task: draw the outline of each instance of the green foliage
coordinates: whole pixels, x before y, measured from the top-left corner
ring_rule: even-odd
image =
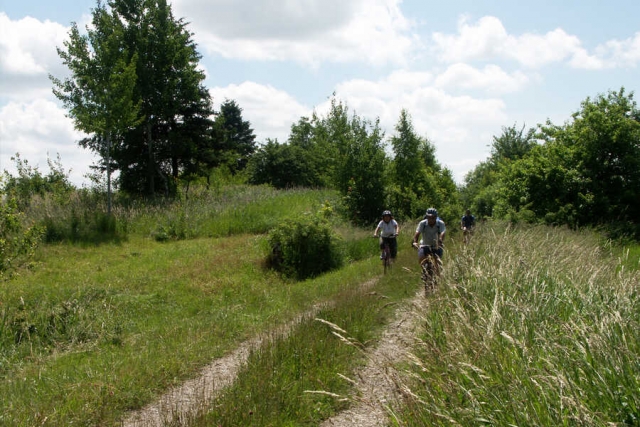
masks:
[[[387,188],[387,206],[393,210],[398,217],[415,219],[423,216],[428,207],[437,207],[441,218],[450,221],[458,217],[462,209],[457,188],[451,171],[446,168],[442,168],[435,158],[435,147],[427,138],[421,138],[415,134],[410,116],[406,110],[402,110],[399,120],[396,126],[396,134],[390,139],[394,152],[394,158],[391,164],[392,185]]]
[[[350,113],[346,104],[337,100],[334,96],[331,100],[331,109],[326,116],[320,117],[315,115],[310,119],[303,117],[298,123],[294,124],[287,144],[280,144],[276,141],[268,141],[266,145],[260,148],[250,161],[248,166],[250,182],[255,184],[266,183],[282,188],[299,186],[312,187],[325,187],[338,190],[343,196],[342,209],[346,218],[356,224],[369,224],[377,218],[385,200],[385,178],[388,162],[382,141],[383,135],[378,121],[372,122]]]
[[[182,171],[188,175],[204,173],[204,168],[199,165],[211,163],[212,115],[211,98],[203,83],[205,75],[198,65],[200,57],[185,23],[174,18],[170,7],[165,0],[147,0],[132,2],[121,0],[114,0],[105,5],[101,1],[93,11],[92,24],[82,35],[76,24],[72,26],[68,40],[58,52],[72,76],[62,81],[52,76],[55,94],[65,105],[78,128],[91,135],[79,143],[102,156],[102,167],[120,171],[119,180],[121,190],[137,194],[173,194],[177,189],[176,180]]]
[[[298,187],[314,187],[321,186],[323,182],[316,168],[311,152],[297,145],[289,144],[281,144],[276,141],[268,140],[266,144],[261,146],[250,159],[247,167],[250,183],[255,185],[268,184],[280,189]]]
[[[268,256],[268,264],[273,268],[291,277],[301,280],[318,275],[339,267],[343,264],[344,255],[341,248],[340,239],[333,231],[329,222],[317,215],[307,215],[284,221],[269,232],[268,241],[270,252]]]
[[[547,122],[536,136],[532,130],[525,133],[514,128],[503,129],[503,136],[494,139],[492,155],[488,162],[482,163],[466,177],[466,186],[463,192],[465,203],[472,206],[480,216],[489,215],[496,217],[575,227],[593,226],[609,228],[614,236],[625,235],[639,237],[637,223],[640,216],[640,146],[640,114],[632,94],[627,94],[623,88],[617,92],[613,91],[582,102],[581,109],[572,115],[572,120],[560,126]],[[534,137],[545,142],[541,145],[534,144]]]
[[[13,197],[5,200],[0,200],[0,279],[4,278],[12,271],[32,258],[41,240],[43,232],[42,227],[25,224],[24,212],[19,211],[17,201]]]
[[[14,202],[24,223],[34,224],[33,228],[38,230],[46,243],[63,241],[82,242],[98,242],[115,239],[118,235],[116,217],[106,214],[105,195],[97,189],[91,190],[74,188],[58,157],[56,161],[48,160],[49,172],[44,176],[37,167],[31,167],[26,160],[22,160],[18,154],[12,158],[16,163],[17,177],[4,170],[2,189],[5,199],[9,201],[9,206]]]
[[[214,142],[219,164],[225,164],[233,171],[241,170],[245,168],[250,157],[256,151],[255,136],[250,123],[242,118],[242,107],[241,109],[235,100],[226,100],[222,103],[220,111],[216,118],[214,125],[219,127],[221,134]]]
[[[384,203],[385,195],[385,185],[384,178],[386,163],[386,158],[381,142],[381,135],[377,123],[369,130],[369,123],[354,116],[351,125],[353,134],[347,142],[348,150],[339,169],[340,181],[348,177],[345,187],[342,183],[339,190],[344,194],[343,205],[350,219],[354,224],[367,225],[379,218],[381,207]]]
[[[28,160],[21,159],[20,154],[16,153],[11,159],[15,164],[17,172],[17,177],[4,170],[1,185],[2,194],[14,199],[18,205],[19,209],[23,210],[27,208],[34,196],[44,196],[48,194],[53,195],[59,203],[64,203],[74,189],[68,178],[68,173],[64,170],[59,155],[55,161],[48,159],[49,173],[44,175],[40,172],[38,167],[33,167],[29,165]]]
[[[518,130],[515,124],[510,127],[503,127],[501,136],[494,136],[490,156],[486,161],[480,163],[465,176],[465,185],[461,190],[462,204],[470,208],[478,218],[494,217],[503,218],[510,209],[499,196],[503,193],[502,185],[499,181],[505,168],[509,169],[511,163],[524,157],[536,147],[536,135],[534,127],[525,132],[525,126]],[[509,180],[503,180],[509,185]]]

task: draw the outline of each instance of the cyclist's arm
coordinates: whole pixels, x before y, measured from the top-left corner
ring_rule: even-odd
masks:
[[[380,226],[378,225],[374,231],[374,237],[378,237],[378,233],[380,230]]]
[[[419,241],[420,233],[420,231],[416,231],[416,233],[414,235],[412,243],[412,246],[417,246]]]

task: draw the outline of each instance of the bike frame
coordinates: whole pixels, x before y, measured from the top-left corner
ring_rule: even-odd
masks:
[[[420,260],[421,268],[421,277],[425,290],[425,296],[429,295],[429,292],[435,289],[438,277],[440,274],[442,267],[442,261],[434,252],[432,247],[426,246],[429,250],[424,259]]]
[[[382,261],[384,273],[386,274],[389,269],[390,271],[391,265],[391,253],[390,246],[387,240],[383,239],[383,257]]]

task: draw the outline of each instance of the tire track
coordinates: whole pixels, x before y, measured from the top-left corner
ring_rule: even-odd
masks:
[[[355,381],[358,394],[356,398],[351,398],[354,404],[348,409],[323,422],[320,427],[375,427],[388,425],[388,416],[393,413],[393,404],[400,393],[397,384],[399,384],[397,371],[393,368],[395,364],[407,358],[407,352],[414,344],[415,330],[418,324],[419,316],[416,312],[424,303],[424,292],[421,287],[409,304],[405,304],[397,310],[395,319],[384,331],[377,347],[368,354],[369,363],[358,373]]]
[[[196,378],[187,381],[181,385],[170,390],[148,405],[139,410],[130,413],[122,423],[122,427],[160,427],[179,422],[184,425],[199,414],[206,410],[219,394],[222,389],[231,385],[246,362],[251,352],[274,339],[280,339],[287,336],[300,322],[309,317],[313,318],[321,310],[333,306],[332,301],[314,306],[291,321],[277,328],[245,342],[227,356],[215,360],[204,368]],[[372,279],[362,284],[360,288],[365,291],[373,287],[377,279]]]

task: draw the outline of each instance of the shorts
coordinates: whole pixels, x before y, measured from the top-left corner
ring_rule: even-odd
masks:
[[[381,237],[380,240],[380,250],[384,249],[384,245],[385,241],[389,244],[391,258],[396,258],[397,254],[397,239],[394,237]]]
[[[419,259],[425,258],[428,254],[432,253],[439,257],[441,260],[443,256],[443,248],[434,249],[430,246],[421,246],[418,251],[418,255]]]

